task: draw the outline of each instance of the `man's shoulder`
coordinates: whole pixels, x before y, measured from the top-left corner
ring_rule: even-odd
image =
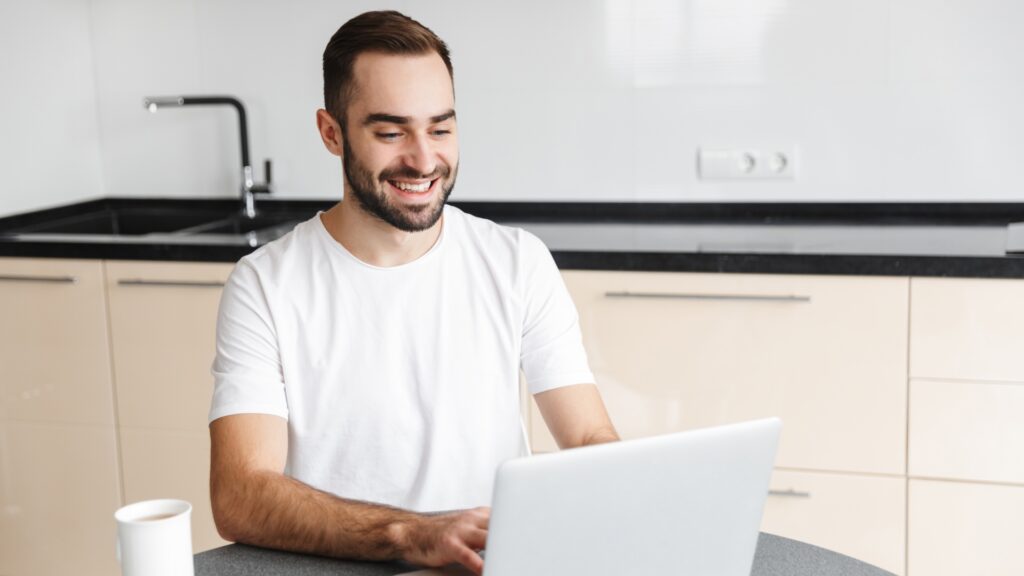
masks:
[[[529,262],[539,258],[549,258],[549,250],[541,239],[529,231],[519,227],[500,224],[488,219],[469,214],[456,207],[448,205],[446,209],[446,219],[452,214],[466,241],[480,249],[492,254],[499,253],[514,258],[519,261],[525,260]]]
[[[485,218],[479,217],[466,212],[456,206],[448,205],[445,209],[445,217],[458,234],[471,243],[486,249],[495,249],[501,247],[506,247],[517,252],[530,249],[540,242],[533,234],[519,227],[504,225]]]

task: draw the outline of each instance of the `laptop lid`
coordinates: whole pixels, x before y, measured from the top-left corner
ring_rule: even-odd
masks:
[[[496,480],[484,570],[484,576],[564,576],[568,575],[619,576],[626,574],[672,574],[730,576],[750,575],[782,421],[774,418],[588,447],[508,461],[499,468]]]

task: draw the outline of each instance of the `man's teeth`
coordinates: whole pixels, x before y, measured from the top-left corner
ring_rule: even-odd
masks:
[[[413,184],[402,182],[397,182],[393,181],[392,184],[397,188],[404,191],[421,193],[426,191],[430,188],[431,182],[429,181],[418,184]]]

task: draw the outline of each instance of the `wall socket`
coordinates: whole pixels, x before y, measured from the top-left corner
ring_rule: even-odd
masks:
[[[796,178],[797,161],[798,157],[796,145],[785,147],[721,149],[698,149],[698,176],[700,180],[732,180],[755,179],[792,180]]]

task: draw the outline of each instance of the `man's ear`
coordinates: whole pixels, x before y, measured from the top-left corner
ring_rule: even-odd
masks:
[[[328,151],[337,156],[343,157],[343,136],[339,123],[324,109],[318,109],[316,113],[316,121],[318,131],[323,142]]]

